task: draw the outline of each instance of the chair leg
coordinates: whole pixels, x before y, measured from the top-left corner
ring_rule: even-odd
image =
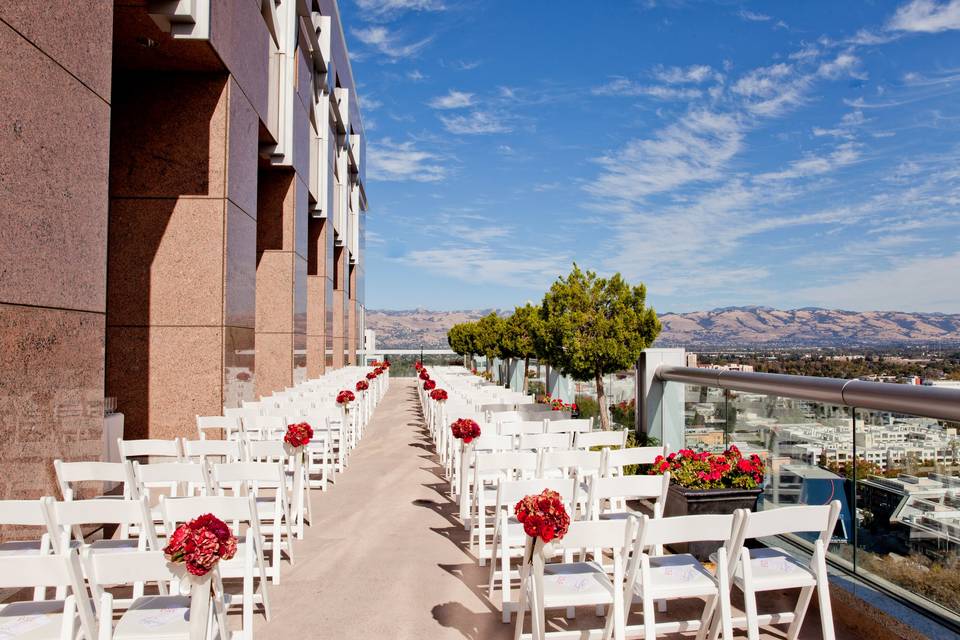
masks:
[[[253,623],[254,589],[253,560],[250,556],[250,551],[248,548],[246,561],[244,567],[244,571],[242,593],[242,628],[245,636],[249,638],[253,637]]]
[[[821,627],[823,640],[835,640],[834,626],[827,574],[824,558],[821,554],[817,559],[818,577],[816,590],[820,609],[821,623]]]
[[[801,589],[794,612],[794,618],[789,627],[787,633],[787,640],[797,640],[800,631],[802,627],[809,604],[814,590],[814,586],[809,586]]]
[[[745,613],[747,621],[748,640],[759,640],[759,627],[757,617],[756,594],[752,588],[745,585],[743,591],[745,607]]]
[[[645,640],[647,639],[654,640],[656,637],[656,632],[655,607],[654,600],[650,597],[644,594],[643,599],[643,613],[644,635]]]
[[[699,629],[695,640],[705,640],[707,634],[710,629],[712,620],[715,612],[718,596],[707,596],[700,622],[700,629]]]

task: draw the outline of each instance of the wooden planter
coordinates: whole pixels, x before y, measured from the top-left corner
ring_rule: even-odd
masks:
[[[762,492],[762,488],[752,489],[687,489],[672,482],[669,488],[664,510],[664,517],[710,514],[729,514],[738,509],[744,508],[755,512],[758,499]],[[689,553],[701,561],[708,561],[710,555],[722,545],[718,542],[703,541],[672,545],[668,548],[675,553]]]

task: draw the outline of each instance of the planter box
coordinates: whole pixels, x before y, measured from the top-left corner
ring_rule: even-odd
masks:
[[[729,514],[738,509],[745,508],[754,512],[762,489],[687,489],[671,482],[664,509],[664,517],[710,514]],[[718,542],[704,541],[672,545],[668,547],[675,553],[689,553],[701,561],[708,561],[710,555],[722,545]]]

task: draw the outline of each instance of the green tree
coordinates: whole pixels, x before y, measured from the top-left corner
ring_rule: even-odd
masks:
[[[453,351],[467,359],[478,353],[475,344],[475,337],[477,329],[476,323],[467,322],[457,324],[451,327],[448,331],[448,343]]]
[[[577,380],[595,380],[602,429],[609,429],[610,422],[603,381],[603,375],[635,366],[642,351],[654,341],[662,328],[654,310],[646,306],[646,290],[644,285],[631,286],[618,273],[609,278],[600,278],[592,271],[583,271],[575,264],[568,276],[558,278],[545,295],[540,310],[541,323],[536,339],[538,350],[552,366]]]
[[[503,357],[502,347],[504,329],[507,322],[495,312],[491,312],[475,323],[472,340],[472,345],[476,353],[484,355],[486,359],[486,369],[488,373],[492,373],[493,359],[499,357]]]
[[[539,307],[529,304],[522,307],[516,307],[513,314],[504,320],[502,335],[502,356],[524,360],[523,392],[527,393],[529,360],[537,355],[534,340],[540,320],[539,315]]]

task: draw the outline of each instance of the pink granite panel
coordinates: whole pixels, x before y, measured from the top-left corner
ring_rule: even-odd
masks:
[[[4,24],[0,23],[0,122],[0,194],[0,256],[0,301],[14,303],[102,312],[105,308],[105,273],[110,107]]]
[[[293,333],[294,297],[294,253],[284,251],[267,251],[260,255],[257,268],[256,283],[256,332],[281,333]]]
[[[279,391],[293,384],[293,333],[256,333],[256,392],[258,396],[267,395],[275,391]]]
[[[178,200],[166,199],[113,199],[110,220],[109,287],[109,325],[191,325],[216,326],[222,323],[223,303],[224,199],[183,198]]]
[[[211,43],[246,96],[261,120],[266,121],[269,89],[269,70],[270,36],[259,9],[259,3],[239,0],[212,0],[211,5]]]
[[[259,123],[257,115],[247,98],[239,88],[232,76],[229,83],[229,105],[227,178],[227,197],[252,217],[256,219],[257,193],[257,166],[259,150]]]
[[[224,324],[229,326],[255,328],[256,285],[257,266],[256,245],[256,221],[228,200],[227,206],[226,253],[226,270],[225,276]]]
[[[69,460],[100,460],[102,455],[104,316],[98,313],[46,309],[0,304],[0,401],[0,466],[5,470],[0,476],[0,499],[31,499],[46,495],[57,496],[52,460],[58,458]]]

